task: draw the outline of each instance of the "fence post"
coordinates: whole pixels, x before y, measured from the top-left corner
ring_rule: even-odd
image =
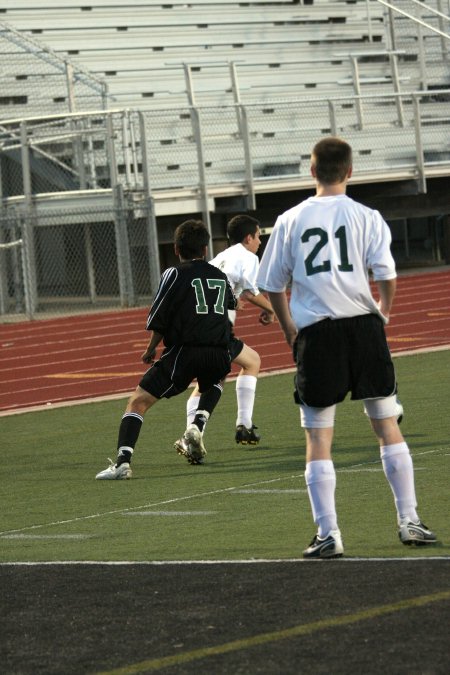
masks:
[[[421,129],[420,104],[419,98],[420,94],[413,94],[412,98],[413,102],[414,116],[415,133],[416,151],[418,175],[418,185],[420,193],[427,193],[427,188],[424,161],[424,154]]]
[[[140,110],[138,114],[140,133],[140,144],[142,156],[142,166],[143,184],[145,199],[145,215],[147,230],[147,238],[149,265],[149,271],[151,291],[153,297],[158,287],[161,272],[160,265],[157,224],[154,205],[154,201],[151,190],[149,164],[147,137],[144,114]]]
[[[34,238],[34,212],[32,200],[32,187],[30,161],[30,150],[28,142],[26,122],[22,121],[20,125],[21,152],[23,187],[23,191],[25,199],[25,211],[22,218],[22,226],[23,252],[22,259],[24,280],[25,311],[28,318],[33,319],[37,306],[37,289],[35,259]]]
[[[132,276],[131,260],[127,228],[127,219],[125,213],[125,203],[122,185],[118,184],[114,190],[114,216],[115,234],[117,257],[117,266],[119,283],[120,301],[122,307],[134,306],[134,292]]]

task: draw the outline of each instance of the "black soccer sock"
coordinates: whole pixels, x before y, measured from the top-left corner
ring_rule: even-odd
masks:
[[[194,419],[194,424],[196,424],[202,433],[207,421],[215,408],[221,397],[223,390],[223,386],[219,383],[214,385],[204,393],[201,393],[196,415]]]
[[[131,461],[132,450],[133,450],[138,439],[143,421],[143,417],[136,413],[125,413],[122,418],[119,430],[117,447],[119,451],[117,464],[120,464]]]

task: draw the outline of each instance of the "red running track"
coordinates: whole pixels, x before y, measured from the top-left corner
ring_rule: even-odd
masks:
[[[35,406],[129,392],[133,390],[146,367],[139,359],[149,340],[145,327],[147,308],[0,325],[0,413]],[[389,344],[392,352],[426,349],[450,345],[450,270],[399,276],[395,305],[387,331]],[[257,322],[258,310],[248,303],[245,310],[238,315],[236,334],[261,354],[262,373],[293,368],[292,357],[278,324],[264,327]]]

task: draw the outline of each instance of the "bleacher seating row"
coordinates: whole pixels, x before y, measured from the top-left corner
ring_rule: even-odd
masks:
[[[239,120],[231,107],[226,113],[217,108],[240,100],[248,109],[254,176],[261,179],[296,173],[318,135],[330,133],[356,134],[352,141],[358,156],[375,168],[409,161],[415,150],[411,110],[402,111],[393,101],[385,105],[381,95],[398,91],[414,91],[421,88],[423,74],[418,66],[415,30],[404,36],[400,47],[390,51],[391,37],[386,25],[386,9],[375,0],[308,0],[303,3],[283,0],[259,0],[255,4],[233,0],[202,0],[162,2],[106,0],[60,2],[56,0],[5,0],[0,9],[0,17],[24,35],[31,35],[66,61],[83,66],[108,85],[109,108],[133,108],[158,114],[148,117],[148,137],[153,187],[187,186],[197,174],[198,153],[187,106],[193,101],[200,106],[211,106],[215,122],[205,124],[205,167],[208,183],[243,181],[244,172],[243,145]],[[0,99],[0,118],[67,111],[68,93],[55,85],[55,73],[51,64],[42,59],[37,74],[29,58],[22,58],[16,43],[8,64],[8,51],[2,48],[5,71]],[[433,45],[433,87],[450,85],[448,62],[439,57],[436,36],[427,34],[428,44]],[[308,106],[308,117],[283,103],[313,98],[322,99],[316,107]],[[427,137],[431,153],[449,154],[432,130]],[[350,98],[357,92],[381,97],[378,103],[357,103]],[[336,102],[338,125],[333,128],[325,99]],[[75,103],[86,107],[92,94],[84,92],[81,103],[76,100],[78,82],[75,77]],[[438,101],[427,104],[431,119],[438,117]],[[292,145],[292,138],[301,136],[305,151]],[[108,173],[100,160],[97,169],[100,178]],[[383,127],[383,141],[379,143],[374,132]],[[398,130],[409,125],[407,137]]]

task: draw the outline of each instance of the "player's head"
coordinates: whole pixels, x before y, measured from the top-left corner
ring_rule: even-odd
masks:
[[[256,246],[256,240],[258,241],[258,245],[256,249],[259,248],[259,235],[260,225],[258,220],[248,215],[243,214],[232,217],[227,226],[227,235],[231,245],[241,243],[245,245],[254,240]]]
[[[352,164],[352,150],[350,145],[342,139],[337,137],[325,137],[314,146],[311,156],[311,170],[312,174],[321,185],[333,185],[342,183],[351,176]]]
[[[193,219],[182,222],[176,229],[174,235],[174,241],[175,253],[183,259],[188,260],[205,256],[210,237],[209,233],[202,221]]]

